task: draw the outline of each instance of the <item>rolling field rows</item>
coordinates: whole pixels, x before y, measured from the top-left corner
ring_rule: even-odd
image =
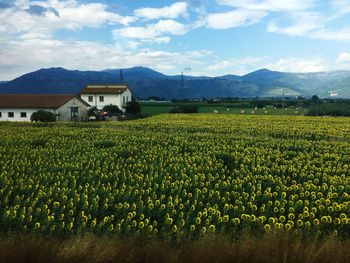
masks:
[[[128,122],[95,124],[55,124],[49,125],[1,123],[0,135],[0,231],[4,233],[47,233],[56,235],[82,233],[109,234],[120,237],[139,236],[176,240],[206,236],[210,233],[236,235],[247,231],[251,233],[280,232],[320,236],[332,234],[347,236],[350,229],[350,120],[345,118],[322,118],[283,116],[247,116],[225,115],[174,115],[158,115],[147,119]]]

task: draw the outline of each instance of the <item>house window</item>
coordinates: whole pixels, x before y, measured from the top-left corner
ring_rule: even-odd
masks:
[[[99,96],[99,102],[104,102],[104,96]]]
[[[21,118],[26,118],[27,117],[27,113],[25,112],[21,112],[20,115]]]
[[[8,112],[8,118],[14,118],[14,112]]]
[[[0,111],[0,119],[2,117],[2,113]]]
[[[128,97],[126,97],[126,101],[128,104],[129,99],[128,101]]]
[[[125,96],[123,96],[123,105],[125,105]]]
[[[93,102],[93,96],[88,96],[88,102]]]

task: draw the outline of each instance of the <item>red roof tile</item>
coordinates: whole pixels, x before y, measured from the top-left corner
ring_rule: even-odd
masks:
[[[88,105],[88,104],[75,95],[59,94],[0,94],[0,108],[59,108],[70,100],[75,97],[81,101],[85,104]]]
[[[126,85],[90,85],[88,86],[82,90],[81,89],[81,94],[121,94],[125,92],[128,88],[128,86]]]

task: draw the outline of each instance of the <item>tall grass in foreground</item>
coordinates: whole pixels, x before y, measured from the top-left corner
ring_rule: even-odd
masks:
[[[272,263],[277,262],[313,263],[322,262],[349,262],[350,254],[350,240],[343,240],[333,237],[326,238],[321,240],[317,239],[304,240],[295,238],[291,239],[279,236],[268,235],[257,237],[247,235],[236,241],[232,241],[228,238],[220,236],[208,236],[196,241],[186,242],[179,245],[173,245],[159,241],[129,239],[123,240],[90,236],[66,238],[64,239],[40,236],[16,236],[0,239],[0,262],[63,262],[87,262],[170,262],[239,262],[243,263],[266,262]]]

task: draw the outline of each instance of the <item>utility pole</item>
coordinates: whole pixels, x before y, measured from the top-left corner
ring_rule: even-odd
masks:
[[[311,99],[313,103],[313,107],[314,105],[316,112],[315,110],[315,115],[318,116],[319,106],[319,99],[317,95],[313,95]]]
[[[284,99],[285,99],[284,96],[285,98],[284,89],[283,87],[282,92],[282,109],[284,110],[285,106],[285,102]]]
[[[179,93],[180,97],[179,95],[180,99],[181,99],[185,97],[185,93],[184,80],[184,75],[182,71],[181,75],[180,84],[180,91]]]
[[[179,96],[180,99],[184,99],[185,97],[185,80],[184,71],[189,71],[192,69],[190,68],[184,68],[184,69],[181,73],[180,85]]]

